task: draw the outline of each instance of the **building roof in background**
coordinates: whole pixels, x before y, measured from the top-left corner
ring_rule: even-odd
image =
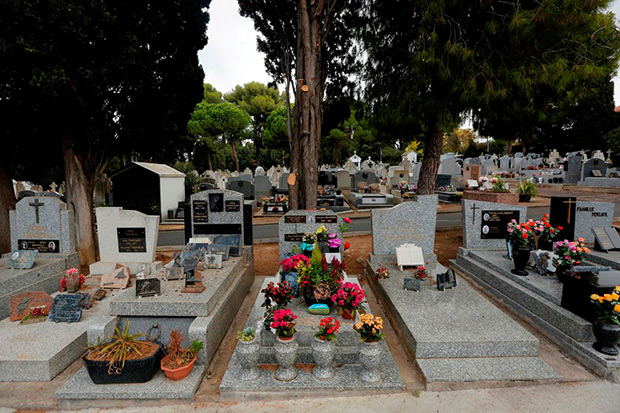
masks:
[[[157,174],[161,177],[185,177],[185,174],[167,165],[163,164],[142,162],[133,162],[133,164],[137,165]]]

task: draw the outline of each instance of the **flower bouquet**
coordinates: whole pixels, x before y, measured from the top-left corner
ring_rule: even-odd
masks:
[[[384,267],[379,267],[376,272],[375,277],[376,280],[389,278],[390,274],[388,268]]]
[[[314,336],[321,340],[326,341],[333,341],[337,338],[336,334],[338,333],[340,327],[340,323],[336,318],[332,317],[328,317],[320,320],[317,333],[314,334]]]
[[[590,296],[593,303],[598,307],[599,313],[599,318],[593,324],[593,331],[596,341],[592,346],[601,353],[614,356],[618,354],[617,346],[620,341],[620,286],[616,286],[612,292],[601,296],[594,294]]]
[[[382,340],[385,337],[381,330],[383,329],[383,321],[380,317],[376,317],[371,314],[362,314],[360,317],[360,321],[354,325],[354,329],[360,334],[360,340],[364,342],[374,342]]]
[[[85,282],[85,277],[83,274],[79,274],[78,268],[72,268],[67,270],[64,277],[60,281],[60,291],[62,292],[66,291],[70,293],[77,292]]]
[[[300,292],[303,296],[308,306],[317,303],[327,304],[331,308],[332,304],[331,297],[340,286],[346,266],[335,258],[329,263],[319,251],[315,250],[307,266],[301,269],[299,280],[298,280]]]
[[[294,320],[298,318],[292,311],[291,309],[279,309],[274,311],[273,317],[273,321],[270,326],[271,328],[275,330],[277,336],[281,339],[291,339],[296,331],[294,327],[296,323]]]
[[[578,238],[578,240],[570,242],[571,241],[565,240],[556,242],[553,247],[557,258],[554,258],[554,263],[556,267],[556,275],[560,281],[564,281],[566,275],[570,274],[570,269],[575,265],[580,265],[586,254],[591,251],[584,245],[584,238]]]
[[[288,283],[284,282],[281,282],[276,285],[271,281],[261,292],[265,294],[265,302],[261,305],[264,307],[269,307],[284,308],[289,304],[293,297],[292,290]]]
[[[513,245],[513,260],[515,268],[511,272],[516,275],[523,276],[529,275],[525,269],[530,257],[531,241],[534,237],[532,228],[536,225],[532,222],[527,222],[518,224],[516,220],[512,218],[507,227],[507,235],[508,241]]]
[[[328,235],[327,243],[329,248],[329,252],[336,253],[340,252],[340,247],[342,244],[341,240],[338,237],[336,233],[332,233]]]
[[[340,286],[339,290],[330,298],[342,314],[344,319],[352,320],[355,319],[355,312],[359,311],[363,312],[362,304],[365,298],[365,293],[358,284],[347,282]]]

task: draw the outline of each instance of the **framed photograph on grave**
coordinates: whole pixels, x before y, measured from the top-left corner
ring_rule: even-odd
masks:
[[[223,212],[224,210],[224,194],[222,193],[210,193],[209,196],[209,211],[212,212]]]
[[[222,268],[222,260],[223,256],[220,254],[211,253],[207,253],[206,255],[205,253],[205,265],[207,269],[218,269]]]
[[[140,279],[136,280],[136,297],[147,297],[156,296],[161,294],[161,287],[160,280],[156,278],[148,278],[144,279]]]

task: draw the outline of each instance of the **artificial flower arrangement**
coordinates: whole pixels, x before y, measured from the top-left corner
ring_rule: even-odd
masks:
[[[507,185],[503,180],[501,177],[495,177],[495,176],[490,179],[490,183],[493,185],[491,189],[491,191],[496,192],[509,192],[509,189]]]
[[[384,334],[382,333],[383,325],[383,321],[380,317],[376,317],[369,313],[367,314],[362,314],[360,317],[360,321],[354,325],[354,329],[360,334],[360,340],[364,342],[374,342],[382,340],[384,338]]]
[[[571,241],[565,240],[556,242],[553,247],[556,255],[559,266],[567,267],[571,267],[574,265],[579,265],[590,251],[584,244],[585,239],[580,237],[577,241],[569,242]]]
[[[85,277],[83,274],[79,274],[78,268],[72,268],[67,270],[64,277],[60,281],[60,291],[63,292],[65,291],[74,292],[80,289],[85,282]]]
[[[533,236],[533,232],[531,226],[535,225],[532,223],[519,223],[513,218],[509,223],[507,227],[508,239],[512,241],[515,247],[528,247],[530,244],[530,240]]]
[[[284,258],[280,263],[281,268],[285,272],[296,271],[301,264],[302,268],[308,265],[310,259],[304,255],[300,254],[297,254],[290,257]]]
[[[339,321],[333,317],[328,317],[320,320],[317,333],[313,335],[323,341],[333,341],[337,339],[336,335],[339,331],[340,325]]]
[[[328,235],[326,227],[323,225],[317,229],[315,233],[316,239],[318,243],[325,243],[327,240]]]
[[[425,266],[421,265],[419,265],[416,270],[415,273],[415,278],[419,280],[426,280],[428,277]]]
[[[357,284],[349,282],[345,282],[340,287],[336,293],[332,295],[331,300],[337,307],[345,319],[354,319],[354,313],[358,311],[363,314],[363,309],[362,305],[365,301],[365,294],[361,287]]]
[[[590,297],[592,302],[598,307],[600,315],[608,322],[620,325],[620,286],[615,286],[614,290],[609,294],[605,294],[601,296],[593,293]]]
[[[305,266],[300,263],[298,270],[300,274],[298,281],[300,292],[307,298],[319,301],[324,300],[328,300],[331,296],[339,287],[342,282],[343,273],[346,268],[345,263],[335,258],[329,264],[321,253],[315,249],[308,264]]]
[[[349,230],[349,226],[351,223],[351,219],[347,217],[344,217],[343,219],[343,223],[339,225],[340,232],[343,233]]]
[[[265,301],[262,306],[265,307],[270,307],[283,308],[287,306],[293,298],[292,289],[287,282],[279,282],[276,286],[272,281],[261,291],[265,296]]]
[[[388,268],[384,267],[379,267],[376,272],[375,277],[376,280],[389,278],[390,274]]]
[[[298,318],[292,311],[291,309],[279,309],[274,312],[273,316],[273,320],[270,327],[275,330],[277,337],[283,338],[292,337],[296,331],[294,327],[296,323],[294,320]]]
[[[336,233],[332,233],[328,235],[327,243],[330,249],[339,249],[342,244],[341,240],[338,238]]]

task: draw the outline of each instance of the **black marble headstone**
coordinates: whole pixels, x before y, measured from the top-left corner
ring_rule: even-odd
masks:
[[[577,207],[576,203],[577,201],[576,197],[551,197],[550,214],[549,222],[554,227],[562,226],[563,228],[558,235],[560,240],[566,239],[570,241],[574,241],[575,223],[575,214]]]

